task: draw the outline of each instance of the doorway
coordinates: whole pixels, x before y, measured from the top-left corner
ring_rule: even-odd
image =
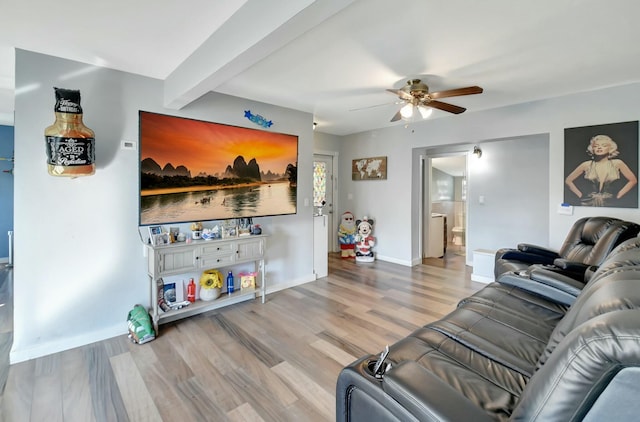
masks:
[[[12,246],[13,224],[14,217],[13,213],[14,207],[13,167],[14,143],[14,126],[8,126],[0,125],[0,263],[12,263]]]
[[[425,158],[423,177],[423,224],[422,243],[423,259],[459,259],[466,255],[467,215],[467,162],[468,152],[452,152],[429,156]]]
[[[323,214],[327,216],[327,223],[328,227],[327,234],[328,237],[327,242],[329,252],[337,251],[335,243],[337,238],[335,234],[338,229],[333,227],[335,223],[333,210],[337,206],[336,202],[337,190],[337,178],[334,171],[337,167],[337,153],[329,152],[319,152],[314,154],[313,171],[313,197],[314,215]]]

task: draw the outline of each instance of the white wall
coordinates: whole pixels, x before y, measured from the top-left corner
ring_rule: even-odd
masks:
[[[298,215],[264,218],[265,232],[269,234],[266,264],[269,291],[313,280],[312,245],[301,247],[301,239],[313,239],[312,207],[303,207],[305,198],[312,198],[312,167],[313,147],[312,118],[310,114],[222,95],[209,94],[179,111],[163,109],[163,81],[20,50],[16,55],[15,154],[15,201],[14,342],[10,361],[16,362],[126,333],[126,314],[137,303],[149,305],[149,286],[143,249],[138,233],[138,183],[139,159],[137,151],[121,149],[121,140],[138,140],[138,109],[250,127],[254,124],[244,118],[244,110],[249,109],[274,121],[273,131],[299,135],[298,188]],[[96,132],[96,175],[74,179],[52,177],[47,172],[43,130],[54,121],[54,86],[81,90],[85,124]]]
[[[640,113],[640,83],[545,100],[509,107],[435,119],[411,125],[406,129],[403,125],[346,136],[340,153],[341,172],[349,174],[352,159],[373,156],[388,156],[388,179],[384,181],[360,181],[342,180],[341,203],[358,215],[367,214],[377,219],[375,233],[378,240],[376,247],[378,258],[409,265],[419,259],[419,193],[414,182],[419,179],[419,159],[412,155],[412,149],[444,145],[467,145],[471,147],[476,143],[542,134],[541,139],[549,139],[548,173],[548,226],[542,221],[530,228],[531,237],[540,230],[548,232],[548,246],[558,248],[574,221],[584,216],[605,215],[640,222],[638,209],[577,207],[573,216],[557,215],[556,208],[563,200],[564,128],[637,120]],[[518,154],[511,159],[524,163],[528,157]],[[473,238],[473,227],[469,226],[470,234]],[[347,199],[349,194],[353,196],[352,200]]]
[[[548,229],[549,225],[549,141],[547,135],[534,135],[518,138],[492,141],[479,144],[483,152],[481,159],[471,154],[469,159],[470,175],[468,187],[468,203],[467,264],[472,265],[473,251],[477,249],[497,250],[502,247],[515,247],[516,243],[524,242],[541,245],[548,245],[549,241]]]
[[[314,141],[314,151],[327,151],[338,152],[340,149],[343,141],[343,137],[335,135],[319,132],[317,128],[313,133]]]

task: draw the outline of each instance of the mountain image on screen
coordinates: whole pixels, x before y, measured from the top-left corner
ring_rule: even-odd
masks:
[[[187,118],[140,111],[139,142],[140,146],[139,165],[139,223],[143,225],[288,215],[297,214],[297,182],[298,136],[289,134],[228,125]]]
[[[275,174],[270,171],[266,174],[260,172],[260,167],[254,158],[247,164],[243,156],[238,156],[233,163],[227,166],[225,172],[220,175],[214,175],[202,173],[192,177],[189,169],[183,165],[174,166],[169,162],[162,167],[151,158],[144,158],[141,163],[141,189],[146,190],[193,186],[223,186],[260,181],[276,181],[287,180],[295,184],[297,172],[291,174],[296,166],[289,164],[282,174]],[[290,174],[294,176],[292,180]]]

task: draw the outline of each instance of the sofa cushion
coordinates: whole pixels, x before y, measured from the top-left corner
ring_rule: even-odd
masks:
[[[511,368],[528,376],[533,374],[538,358],[543,351],[552,332],[552,327],[534,323],[498,308],[471,302],[466,305],[457,309],[442,320],[429,324],[429,328],[440,332],[497,363]]]
[[[475,351],[439,332],[426,328],[422,328],[390,347],[389,360],[393,367],[405,361],[414,361],[457,391],[463,396],[497,420],[507,420],[530,377],[519,372],[500,364]]]
[[[517,315],[534,323],[546,325],[553,328],[566,313],[570,309],[568,305],[554,302],[540,296],[515,287],[494,282],[489,284],[482,289],[471,296],[459,302],[459,307],[469,302],[475,302],[502,309],[506,311]]]
[[[600,315],[615,311],[631,309],[640,309],[640,266],[629,266],[620,268],[615,272],[598,280],[583,291],[567,314],[559,323],[554,330],[544,351],[540,356],[537,368],[543,366],[558,346],[567,335],[582,324]]]
[[[637,381],[640,350],[640,309],[610,312],[593,318],[580,325],[565,337],[559,344],[544,366],[532,377],[513,413],[512,420],[531,421],[635,420],[640,412],[640,403],[637,399],[624,403],[624,415],[632,415],[632,418],[617,418],[613,415],[621,415],[618,401],[600,402],[595,414],[590,415],[599,396],[604,390],[612,387],[617,390],[626,389],[625,394],[637,397],[638,391]],[[623,382],[629,369],[633,371],[634,382]]]

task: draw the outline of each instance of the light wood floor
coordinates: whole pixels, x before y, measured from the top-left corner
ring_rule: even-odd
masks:
[[[79,348],[17,364],[11,366],[1,405],[0,420],[9,421],[329,421],[335,420],[335,385],[340,369],[364,354],[380,352],[386,344],[395,342],[419,327],[450,312],[460,300],[483,286],[470,280],[470,271],[454,259],[447,265],[421,265],[411,268],[379,261],[369,264],[356,264],[331,253],[329,277],[269,295],[264,305],[255,300],[162,326],[158,339],[144,345],[131,344],[125,335]]]

